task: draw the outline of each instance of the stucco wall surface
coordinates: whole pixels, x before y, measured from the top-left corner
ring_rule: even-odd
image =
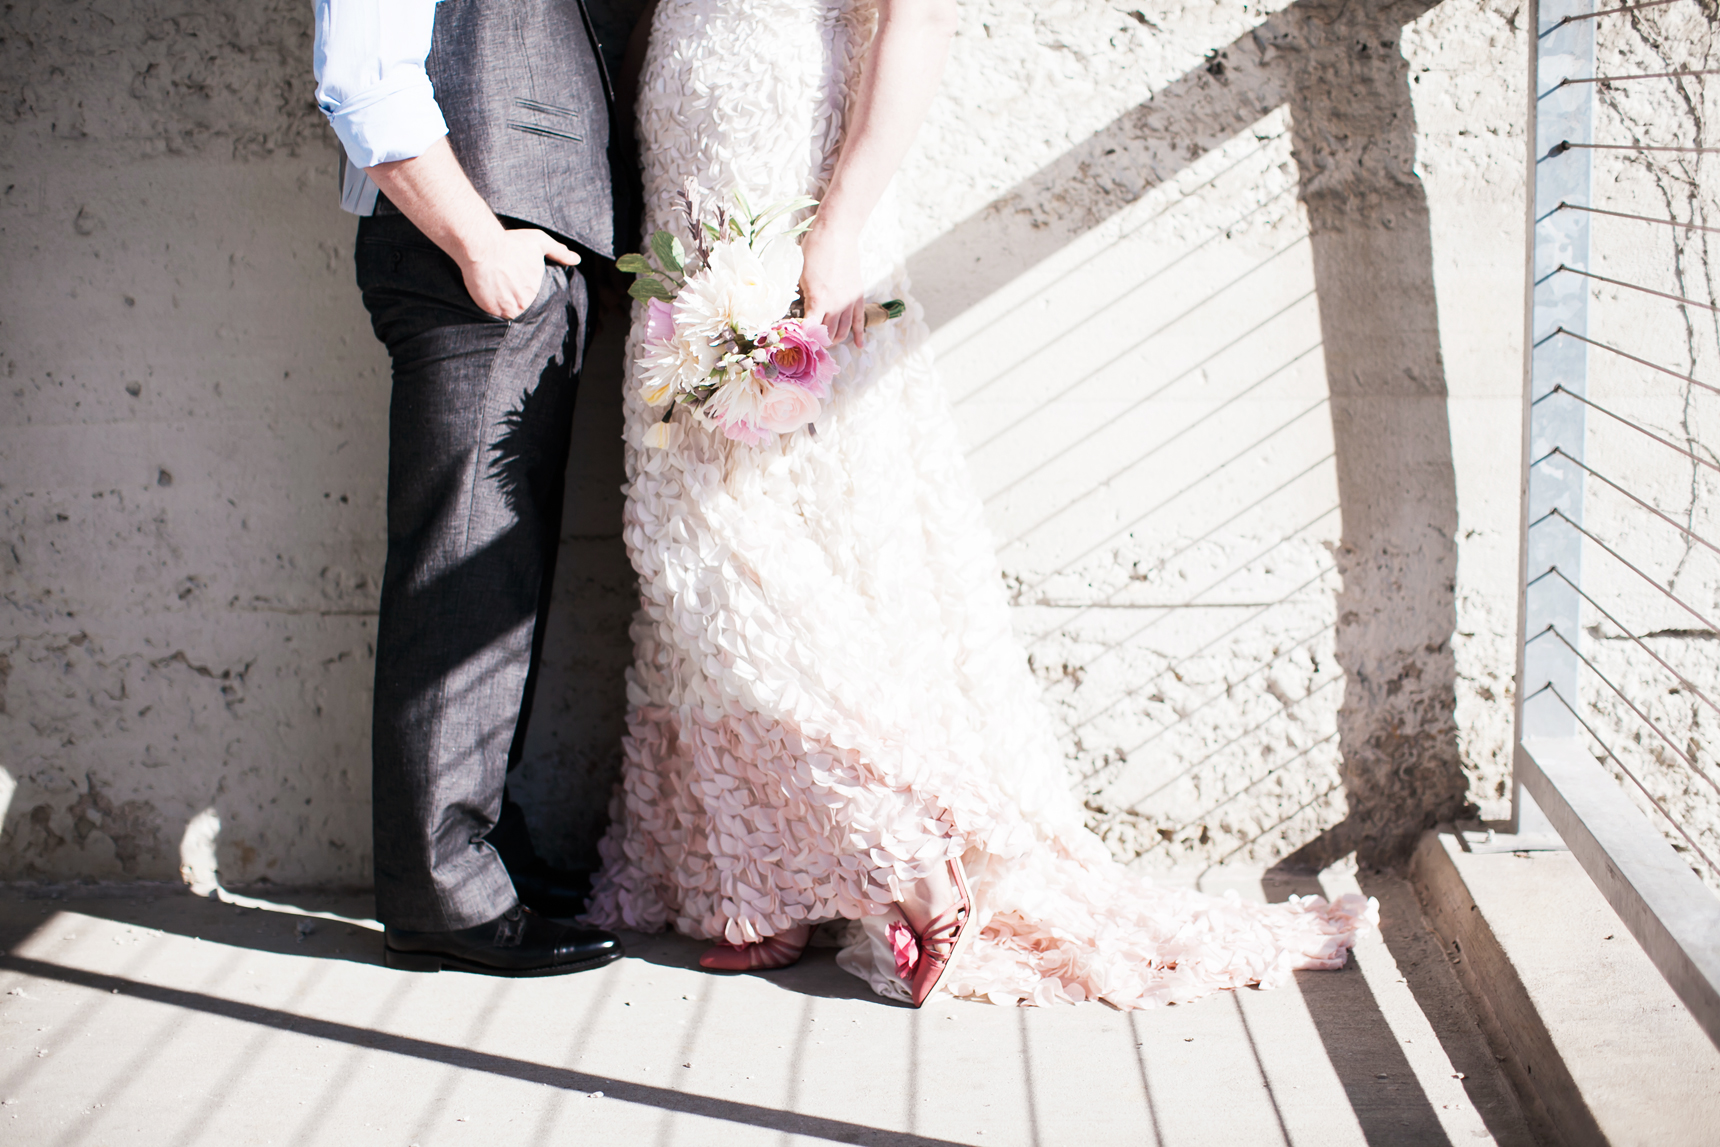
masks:
[[[963,55],[908,186],[923,189],[925,240],[910,265],[928,305],[1035,665],[1067,731],[1066,747],[1098,827],[1119,855],[1156,863],[1394,853],[1423,822],[1477,805],[1491,815],[1504,809],[1514,616],[1521,304],[1524,40],[1515,4],[1445,3],[1177,6],[969,6],[965,20],[985,49]],[[1005,115],[997,115],[983,71],[998,57],[1023,60]],[[959,201],[953,227],[929,208]]]
[[[185,858],[231,882],[362,883],[369,881],[369,717],[375,616],[383,556],[388,368],[352,285],[352,219],[338,211],[334,138],[313,103],[310,6],[272,1],[255,5],[11,4],[0,18],[0,264],[0,356],[8,382],[0,449],[0,500],[9,542],[0,552],[5,614],[0,630],[0,872],[7,876],[172,877]],[[616,752],[632,582],[619,541],[619,449],[614,379],[596,369],[586,383],[559,587],[563,598],[521,791],[552,851],[578,850],[597,828]],[[594,357],[613,370],[620,317],[609,316]]]
[[[1506,808],[1515,590],[1522,321],[1524,16],[1512,0],[1163,4],[969,0],[942,96],[898,183],[913,237],[910,269],[927,310],[1031,658],[1062,727],[1072,777],[1113,851],[1148,866],[1392,852],[1434,817]],[[172,876],[186,859],[232,882],[363,883],[368,879],[368,711],[383,533],[387,367],[351,284],[351,220],[336,210],[332,138],[312,105],[308,4],[98,3],[9,5],[0,16],[0,356],[7,381],[0,435],[0,741],[0,877]],[[608,313],[583,386],[548,661],[518,789],[548,854],[587,859],[615,762],[633,585],[619,541],[618,313]],[[611,4],[598,17],[623,29],[630,4]]]
[[[1590,731],[1589,744],[1643,811],[1714,888],[1720,885],[1720,603],[1720,389],[1720,233],[1610,216],[1594,216],[1591,271],[1588,336],[1611,351],[1590,347],[1588,397],[1601,409],[1587,411],[1585,462],[1591,469],[1582,524],[1594,537],[1582,557],[1584,655],[1591,663],[1572,702]],[[1720,137],[1720,85],[1711,74],[1720,63],[1720,13],[1684,2],[1598,23],[1596,72],[1605,76],[1654,76],[1597,87],[1595,141],[1663,148],[1715,148]],[[1720,229],[1720,157],[1699,151],[1596,150],[1593,203],[1605,210]]]

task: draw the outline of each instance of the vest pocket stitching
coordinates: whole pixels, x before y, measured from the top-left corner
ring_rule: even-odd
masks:
[[[576,110],[521,97],[516,97],[514,101],[515,105],[526,110],[575,119],[579,119],[581,114]]]
[[[512,129],[535,135],[556,138],[576,143],[583,142],[583,137],[549,128],[516,121],[509,121],[507,126]]]

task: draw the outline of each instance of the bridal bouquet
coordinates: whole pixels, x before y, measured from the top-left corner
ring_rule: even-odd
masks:
[[[667,410],[647,435],[646,445],[660,448],[672,441],[671,423],[678,406],[732,440],[762,447],[773,436],[813,426],[837,369],[824,327],[801,318],[798,291],[803,259],[797,239],[811,223],[781,226],[793,213],[817,205],[811,198],[792,199],[755,213],[737,191],[733,207],[711,202],[692,179],[679,198],[693,247],[664,229],[650,237],[650,254],[628,254],[617,260],[617,269],[637,276],[628,293],[648,306],[638,372],[644,402]],[[899,300],[868,307],[869,316],[897,318],[905,308]]]

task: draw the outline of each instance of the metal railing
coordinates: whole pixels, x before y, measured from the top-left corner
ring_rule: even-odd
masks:
[[[1528,289],[1514,828],[1525,848],[1560,836],[1709,1035],[1720,1045],[1720,900],[1699,872],[1720,883],[1720,854],[1711,825],[1720,821],[1720,765],[1698,735],[1701,715],[1720,716],[1713,680],[1720,662],[1713,558],[1720,557],[1712,499],[1720,436],[1700,437],[1719,415],[1720,377],[1698,377],[1715,360],[1714,275],[1683,275],[1691,251],[1706,255],[1704,202],[1717,199],[1703,158],[1719,150],[1700,137],[1708,78],[1720,71],[1684,61],[1660,68],[1597,69],[1597,37],[1615,64],[1632,55],[1606,36],[1644,38],[1679,4],[1703,20],[1696,0],[1664,0],[1597,9],[1593,0],[1542,0],[1531,6]],[[1688,474],[1689,506],[1668,511],[1651,478],[1672,466]],[[1678,187],[1695,179],[1695,196],[1627,197],[1632,186]],[[1673,316],[1688,337],[1676,348],[1654,333]],[[1615,237],[1620,247],[1591,251],[1592,233],[1603,223]],[[1603,306],[1630,317],[1601,328],[1594,322]],[[1674,432],[1658,417],[1675,402],[1681,414]],[[1650,179],[1663,163],[1682,164],[1667,181]],[[1682,716],[1663,703],[1669,691],[1683,703]],[[1604,377],[1617,393],[1597,393],[1593,378]],[[1672,268],[1672,283],[1643,281]],[[1683,616],[1683,626],[1643,622]],[[1597,140],[1597,104],[1607,129]]]

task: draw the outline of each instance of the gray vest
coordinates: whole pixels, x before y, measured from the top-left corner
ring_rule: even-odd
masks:
[[[609,83],[582,0],[442,0],[436,5],[433,42],[426,66],[449,131],[449,142],[475,187],[498,215],[516,218],[568,238],[607,258],[615,254],[615,222],[609,161],[610,123]]]

